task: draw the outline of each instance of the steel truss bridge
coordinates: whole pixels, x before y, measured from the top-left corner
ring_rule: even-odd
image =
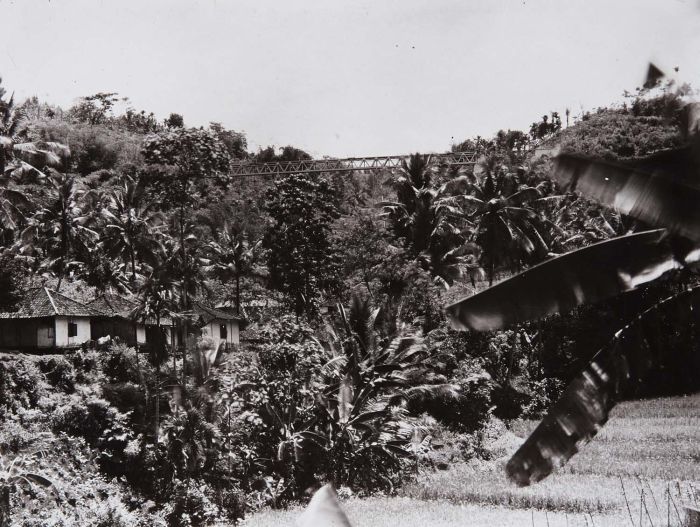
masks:
[[[389,170],[402,167],[402,162],[408,160],[409,155],[364,157],[337,159],[317,159],[294,161],[285,161],[261,163],[247,162],[232,162],[230,175],[235,178],[251,176],[263,177],[268,176],[279,176],[298,173],[314,173]],[[430,154],[431,160],[439,165],[458,166],[473,166],[477,161],[477,152],[457,152],[441,154]]]

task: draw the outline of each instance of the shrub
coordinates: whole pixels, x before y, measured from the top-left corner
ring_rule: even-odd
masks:
[[[122,383],[118,384],[103,384],[102,391],[103,398],[120,411],[131,415],[131,422],[135,424],[143,425],[146,414],[146,397],[143,391],[139,386],[132,383]]]
[[[110,496],[106,501],[101,503],[99,508],[96,513],[95,527],[130,527],[137,524],[137,519],[136,515],[129,511],[120,500]]]
[[[0,362],[0,417],[3,417],[7,411],[15,411],[19,408],[32,408],[37,406],[39,400],[43,393],[43,385],[40,374],[35,365],[29,362],[21,360],[18,360],[10,363]]]
[[[102,399],[94,399],[87,402],[78,396],[73,396],[68,403],[58,407],[52,416],[52,424],[55,432],[62,432],[75,437],[83,437],[90,446],[96,446],[104,432],[113,428],[123,417],[119,412],[106,401]]]
[[[207,497],[213,494],[212,489],[202,481],[192,480],[186,483],[178,481],[175,486],[173,497],[166,507],[166,517],[169,527],[198,527],[206,525],[216,520],[220,513],[218,507]]]
[[[142,380],[142,369],[145,361],[140,361],[134,348],[129,347],[121,343],[115,343],[111,345],[110,352],[103,358],[103,371],[109,382],[116,383],[140,383]]]
[[[240,488],[229,483],[226,483],[224,488],[217,488],[215,494],[215,500],[219,508],[226,518],[235,524],[236,522],[244,517],[246,508],[246,497]]]
[[[531,419],[539,418],[554,404],[561,394],[565,385],[563,381],[555,378],[545,378],[539,381],[532,381],[529,386],[531,393],[531,397],[529,402],[523,409],[523,417]]]
[[[97,381],[100,371],[100,354],[94,350],[88,350],[86,351],[80,350],[66,355],[66,359],[72,364],[76,375],[76,382],[83,384]]]
[[[492,394],[494,386],[490,376],[481,369],[473,370],[473,364],[462,363],[449,381],[460,386],[459,397],[436,397],[425,400],[418,408],[414,408],[409,404],[409,408],[413,413],[426,412],[446,426],[458,432],[474,433],[481,429],[489,418],[492,402]]]
[[[76,377],[73,365],[64,358],[58,358],[52,357],[41,359],[38,363],[39,369],[45,376],[49,384],[57,389],[69,394],[75,392],[75,385]]]

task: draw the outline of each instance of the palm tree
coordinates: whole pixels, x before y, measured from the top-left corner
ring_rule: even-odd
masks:
[[[77,233],[73,241],[73,259],[67,264],[67,270],[76,273],[87,285],[95,288],[96,296],[109,290],[113,290],[122,293],[130,293],[129,283],[125,274],[124,264],[112,259],[101,242],[95,243],[94,236],[87,235],[82,230]]]
[[[129,176],[125,176],[118,187],[107,192],[106,198],[101,214],[103,221],[101,242],[105,246],[107,256],[121,258],[130,268],[132,284],[137,280],[137,263],[146,263],[153,266],[158,248],[157,233],[162,224],[162,215],[154,210],[156,203],[147,201],[144,186]]]
[[[157,445],[160,425],[160,394],[162,390],[160,383],[160,365],[167,357],[165,337],[161,324],[163,317],[171,316],[178,311],[179,300],[177,296],[178,288],[169,273],[167,258],[164,252],[160,252],[161,265],[155,265],[151,273],[140,286],[137,297],[138,304],[131,316],[137,319],[148,321],[155,320],[156,326],[155,338],[150,343],[151,362],[156,365],[156,392],[154,426],[154,441]],[[173,362],[175,361],[174,340],[172,344],[173,352]],[[174,368],[172,373],[176,373]]]
[[[25,220],[25,214],[33,209],[34,205],[30,196],[20,188],[8,186],[0,189],[0,225],[3,245],[14,241],[14,234]]]
[[[433,186],[433,176],[430,165],[430,157],[415,154],[401,164],[401,176],[393,181],[398,201],[378,203],[383,208],[383,213],[391,223],[391,228],[397,238],[401,240],[408,251],[435,280],[445,286],[451,285],[454,281],[462,276],[467,260],[465,243],[466,239],[462,230],[463,216],[458,200],[452,192],[467,181],[462,176],[451,180],[439,187]]]
[[[473,239],[481,248],[481,259],[491,286],[497,267],[506,264],[519,268],[525,261],[544,258],[549,251],[548,246],[541,234],[542,229],[537,213],[531,205],[541,198],[540,192],[534,187],[522,187],[518,184],[517,177],[498,165],[496,157],[489,157],[483,164],[483,180],[479,183],[473,183],[468,186],[468,194],[462,195],[469,220],[474,224]]]
[[[82,201],[85,194],[72,175],[61,174],[50,168],[47,179],[50,195],[48,205],[40,209],[29,219],[27,227],[23,230],[20,241],[22,254],[39,254],[44,260],[41,267],[59,275],[58,289],[67,270],[68,257],[75,244],[78,233],[97,243],[98,234],[85,226],[90,220],[87,203]]]
[[[20,109],[15,107],[13,94],[9,99],[5,100],[6,90],[0,85],[0,180],[5,181],[9,178],[19,179],[24,175],[33,174],[43,178],[45,175],[42,171],[47,167],[53,167],[58,168],[65,165],[70,153],[68,147],[59,143],[42,141],[34,142],[20,141],[19,135],[22,121],[24,116]]]
[[[45,178],[43,171],[46,167],[59,167],[64,165],[70,153],[69,149],[63,145],[52,142],[34,143],[21,140],[20,135],[23,114],[14,104],[14,97],[5,100],[6,90],[0,85],[0,226],[3,230],[2,235],[4,241],[11,241],[6,239],[7,234],[14,233],[23,227],[26,214],[35,208],[32,198],[16,183],[21,182],[22,176],[33,173]]]
[[[212,258],[212,264],[206,268],[224,283],[235,280],[235,297],[236,313],[240,315],[241,298],[240,291],[241,279],[254,273],[255,265],[260,255],[262,240],[252,243],[248,240],[247,232],[235,229],[229,223],[225,223],[223,228],[216,241],[210,241],[206,247]]]

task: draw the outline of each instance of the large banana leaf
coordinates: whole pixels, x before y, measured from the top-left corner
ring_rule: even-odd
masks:
[[[700,186],[700,167],[696,164],[694,148],[689,147],[665,151],[627,165],[613,163],[573,154],[561,154],[555,158],[553,174],[559,183],[569,190],[576,190],[584,195],[631,217],[657,227],[666,227],[669,231],[700,242]]]
[[[700,251],[691,250],[695,245],[666,236],[665,230],[661,229],[626,235],[601,242],[546,261],[475,295],[461,300],[447,307],[446,311],[455,329],[469,329],[481,331],[501,329],[509,325],[539,318],[556,313],[566,312],[585,303],[596,302],[636,288],[641,285],[657,278],[668,271],[696,262],[700,256]]]
[[[668,298],[644,312],[617,333],[609,343],[595,355],[591,363],[575,377],[557,402],[525,442],[507,463],[506,470],[508,477],[517,484],[523,486],[539,481],[564,464],[584,445],[592,439],[608,419],[609,413],[616,403],[642,383],[652,369],[661,369],[670,364],[678,350],[660,341],[658,318],[662,310],[674,309],[671,314],[681,328],[688,330],[698,322],[700,303],[700,287],[695,287]]]

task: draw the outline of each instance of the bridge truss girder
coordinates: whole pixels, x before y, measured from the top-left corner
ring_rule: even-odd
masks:
[[[234,177],[259,176],[273,176],[300,173],[313,173],[363,171],[389,170],[401,167],[403,161],[407,160],[411,156],[405,155],[395,156],[362,157],[338,159],[318,159],[261,163],[239,162],[232,163],[230,175]],[[442,154],[431,154],[432,160],[440,164],[455,166],[473,166],[477,161],[477,152],[458,152]]]

